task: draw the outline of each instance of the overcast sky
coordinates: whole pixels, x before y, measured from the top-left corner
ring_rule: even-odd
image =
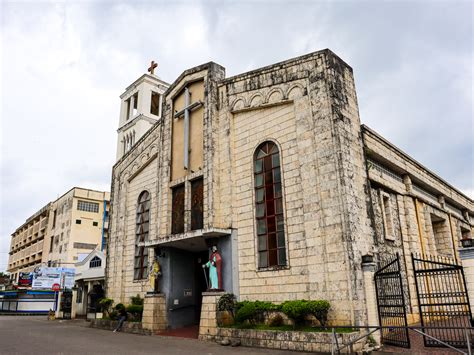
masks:
[[[473,8],[471,2],[339,1],[288,1],[233,2],[217,1],[167,3],[163,2],[90,2],[80,1],[56,4],[0,1],[1,23],[1,120],[0,124],[1,142],[0,271],[6,270],[11,233],[33,213],[74,186],[103,190],[110,190],[111,169],[115,160],[116,138],[121,92],[144,72],[152,59],[159,63],[157,74],[170,84],[183,70],[212,60],[224,66],[229,76],[321,49],[330,48],[353,67],[362,121],[471,197],[474,193],[473,153]]]

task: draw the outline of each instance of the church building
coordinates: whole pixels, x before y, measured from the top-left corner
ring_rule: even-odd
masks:
[[[368,300],[361,263],[368,256],[377,261],[388,255],[420,252],[457,258],[462,239],[473,239],[474,202],[368,127],[361,125],[352,68],[331,51],[326,49],[231,77],[226,77],[224,67],[212,62],[186,70],[169,86],[151,71],[136,81],[123,93],[116,161],[112,175],[110,225],[107,251],[106,294],[116,302],[129,303],[132,296],[158,290],[164,299],[163,324],[172,329],[200,323],[203,291],[212,288],[235,294],[239,300],[283,301],[300,299],[329,301],[331,305],[329,317],[334,324],[363,325],[368,323]],[[416,293],[408,295],[411,312],[416,313]],[[410,262],[406,258],[403,271],[410,275]],[[209,268],[217,272],[218,278],[209,279]],[[149,280],[157,279],[155,287]]]

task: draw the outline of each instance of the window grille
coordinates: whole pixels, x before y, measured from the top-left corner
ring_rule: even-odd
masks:
[[[77,209],[81,211],[97,213],[99,212],[99,203],[90,202],[86,201],[79,200],[78,202]]]

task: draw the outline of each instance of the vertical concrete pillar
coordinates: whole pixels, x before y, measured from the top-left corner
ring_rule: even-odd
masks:
[[[71,310],[71,319],[75,319],[76,318],[77,306],[77,288],[73,288],[75,289],[72,289],[72,293]]]
[[[471,311],[474,311],[474,252],[474,247],[468,247],[460,248],[459,251],[461,261],[464,271],[464,273]]]
[[[144,304],[143,314],[142,319],[142,327],[149,330],[154,331],[165,330],[168,326],[167,322],[167,318],[166,299],[164,294],[160,293],[151,293],[145,295]]]
[[[61,303],[62,291],[58,291],[60,292],[57,292],[57,302],[55,314],[55,318],[58,319],[62,318]]]
[[[163,96],[164,95],[160,94],[159,99],[159,109],[158,116],[161,117],[162,115],[162,110]]]
[[[362,259],[362,270],[364,283],[365,295],[365,299],[367,315],[367,322],[369,326],[378,326],[379,324],[377,306],[376,292],[375,285],[375,281],[374,277],[376,269],[376,265],[373,261],[373,256],[369,255],[365,255]],[[381,337],[380,331],[376,331],[373,335],[373,337],[379,346],[380,345]]]
[[[133,117],[133,113],[135,102],[135,97],[133,94],[130,98],[129,115],[129,119],[132,119]]]
[[[217,334],[217,304],[219,299],[225,292],[203,292],[202,297],[203,297],[202,302],[201,316],[200,320],[199,335],[199,340],[214,340]]]

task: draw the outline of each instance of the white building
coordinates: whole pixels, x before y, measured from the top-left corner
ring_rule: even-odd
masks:
[[[82,260],[75,264],[76,271],[75,278],[75,288],[77,288],[74,293],[73,300],[76,316],[86,316],[89,318],[95,318],[96,309],[98,300],[104,296],[104,287],[106,258],[103,252],[98,250],[94,250]]]

